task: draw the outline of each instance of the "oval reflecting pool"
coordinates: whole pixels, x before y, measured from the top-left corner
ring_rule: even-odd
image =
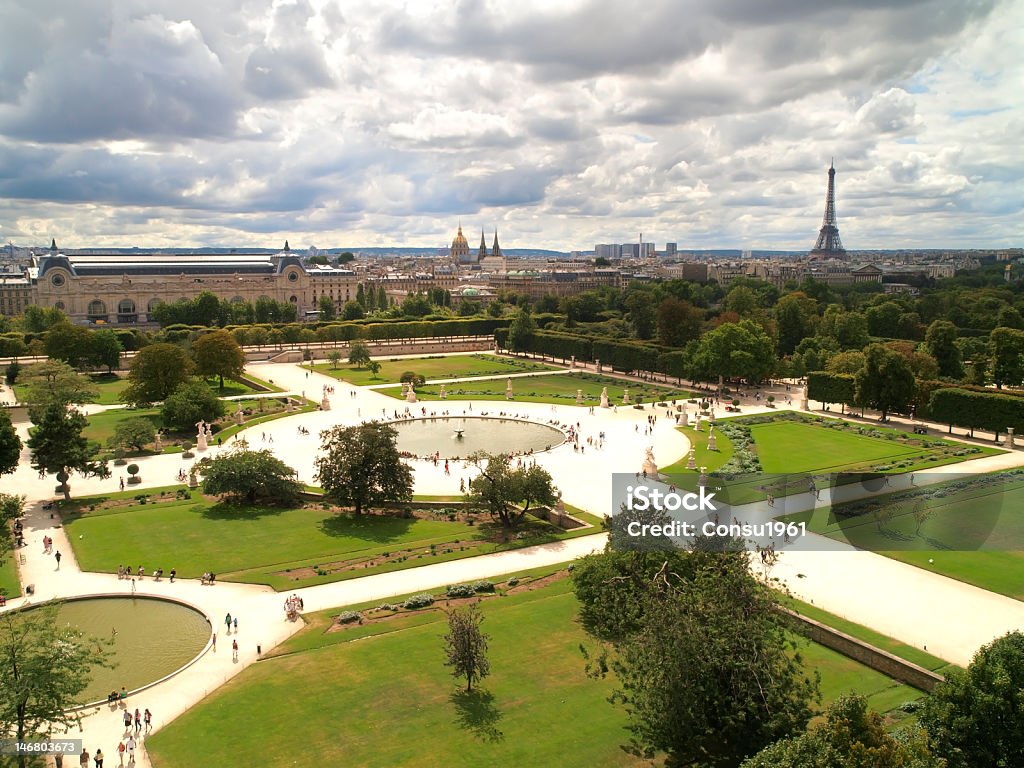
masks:
[[[98,639],[113,639],[111,656],[112,668],[94,667],[91,682],[81,697],[83,702],[105,701],[110,692],[124,687],[130,691],[156,681],[179,669],[198,655],[210,638],[212,629],[205,616],[193,608],[171,601],[146,598],[99,597],[65,601],[59,605],[56,622],[61,626],[70,626]]]
[[[442,458],[464,458],[477,451],[486,451],[493,454],[507,453],[522,454],[547,450],[561,444],[566,439],[561,430],[551,426],[516,419],[481,417],[440,417],[400,421],[390,424],[398,430],[397,446],[400,452],[419,457],[430,457],[439,452]]]

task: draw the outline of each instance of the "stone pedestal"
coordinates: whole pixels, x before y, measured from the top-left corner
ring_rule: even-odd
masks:
[[[1007,434],[1004,443],[1004,447],[1011,449],[1015,448],[1014,437],[1015,428],[1011,427],[1007,427]]]
[[[441,383],[439,393],[439,397],[443,400],[447,398],[447,393],[445,385]]]
[[[208,446],[207,436],[205,432],[200,428],[197,434],[197,440],[196,449],[199,451],[203,451],[207,450]]]
[[[609,400],[607,391],[607,387],[603,387],[600,397],[600,404],[602,408],[609,408]]]
[[[684,409],[681,413],[679,422],[682,426],[686,427],[689,425],[689,421],[688,412]]]
[[[625,390],[624,388],[623,403],[625,405],[630,405],[629,391],[627,387]]]
[[[514,399],[513,394],[511,378],[507,379],[507,384],[505,393],[506,399],[510,401]]]
[[[696,470],[697,466],[695,456],[695,448],[691,447],[689,453],[687,464],[687,470]]]
[[[696,431],[701,432],[702,430],[701,422],[701,418],[698,412],[695,417],[694,428]]]
[[[595,359],[595,368],[597,372],[601,372],[602,369],[600,359]]]
[[[244,422],[244,415],[242,409],[241,404],[239,404],[234,415],[234,418],[237,425],[242,425]]]
[[[571,356],[570,364],[570,368],[575,369],[576,367],[576,360],[575,355]]]
[[[415,391],[413,386],[410,382],[405,399],[407,403],[416,403],[417,399]]]
[[[286,411],[291,413],[294,409],[294,405],[292,400],[289,396],[286,401]]]
[[[194,489],[198,487],[198,481],[196,472],[194,468],[190,472],[188,482],[189,488]]]
[[[700,474],[698,482],[698,487],[706,487],[708,484],[708,476],[706,472],[706,467],[700,467]]]
[[[801,409],[805,411],[809,411],[809,401],[807,397],[803,397],[800,402]]]
[[[322,397],[321,406],[321,410],[326,411],[331,410],[331,405],[329,400],[326,394]]]
[[[576,405],[583,405],[584,401],[582,391],[582,389],[577,389],[576,398]]]
[[[707,449],[710,451],[717,451],[716,439],[713,432],[710,432],[708,438]]]
[[[643,472],[647,478],[658,478],[658,469],[653,454],[653,448],[650,447],[646,449],[644,462],[642,468]]]
[[[160,454],[163,450],[163,446],[160,434],[158,432],[155,437],[154,444],[154,450]]]

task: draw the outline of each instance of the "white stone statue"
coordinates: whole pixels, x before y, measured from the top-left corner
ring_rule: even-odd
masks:
[[[512,380],[508,377],[506,388],[506,400],[513,400]]]
[[[447,393],[445,385],[441,383],[439,393],[439,397],[443,400],[447,398]]]
[[[239,401],[234,417],[237,425],[242,425],[244,422],[244,415],[241,403]]]
[[[710,451],[717,451],[716,439],[714,435],[714,424],[711,424],[709,428],[709,433],[708,438],[707,449]]]
[[[416,403],[417,399],[416,394],[414,388],[410,382],[407,392],[406,397],[406,402],[411,403]]]
[[[608,396],[607,387],[603,387],[600,397],[600,404],[602,408],[609,408],[609,400]]]
[[[326,393],[324,393],[321,403],[321,411],[328,411],[332,408],[330,402]]]
[[[163,446],[160,433],[158,431],[155,436],[154,445],[154,450],[160,454],[163,450]]]
[[[649,447],[645,449],[645,456],[643,464],[643,471],[648,478],[654,478],[658,477],[658,468],[655,462],[653,451],[653,447]]]
[[[694,430],[698,431],[702,431],[701,424],[701,418],[699,410],[695,416]]]
[[[583,405],[584,401],[583,398],[582,389],[577,389],[576,398],[576,405]]]
[[[684,408],[681,413],[680,424],[685,427],[689,425],[689,419],[687,410]]]
[[[623,400],[623,404],[626,405],[630,404],[629,392],[629,388],[625,388],[624,391]]]
[[[687,470],[694,470],[697,468],[695,456],[695,448],[691,447],[689,452],[689,456],[687,462]]]

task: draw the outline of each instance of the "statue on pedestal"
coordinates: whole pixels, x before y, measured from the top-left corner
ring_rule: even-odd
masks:
[[[201,420],[196,424],[197,430],[197,451],[204,451],[208,449],[207,434],[204,428],[205,422]]]
[[[717,451],[716,439],[714,435],[714,425],[712,424],[709,428],[709,433],[708,438],[707,449],[710,451]]]
[[[163,446],[159,430],[156,434],[154,442],[154,450],[160,454],[163,450]]]
[[[445,385],[441,383],[439,393],[439,397],[443,400],[447,398],[447,393]]]
[[[689,419],[687,410],[684,408],[681,415],[680,424],[685,427],[689,425]]]
[[[607,387],[603,387],[600,397],[600,404],[602,408],[609,408],[609,400],[607,391]]]
[[[623,404],[626,405],[630,404],[629,393],[629,389],[625,387],[624,391],[623,400]]]
[[[645,449],[645,456],[643,464],[643,472],[647,478],[658,478],[658,468],[655,462],[652,446]]]
[[[242,425],[244,422],[244,416],[241,403],[239,401],[234,417],[237,425]]]
[[[695,448],[691,446],[689,453],[687,464],[687,470],[696,470],[697,466],[695,456]]]
[[[695,415],[694,429],[699,432],[702,431],[701,424],[701,417],[699,412]]]
[[[329,411],[331,408],[330,402],[326,393],[322,396],[321,407],[321,411]]]
[[[576,405],[583,405],[584,401],[583,398],[582,389],[577,389],[576,398]]]
[[[507,382],[505,395],[507,400],[513,400],[512,380],[508,377]]]
[[[417,399],[414,388],[410,381],[406,395],[406,402],[411,403],[416,403]]]

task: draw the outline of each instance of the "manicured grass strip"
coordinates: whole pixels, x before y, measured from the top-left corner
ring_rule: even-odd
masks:
[[[488,354],[469,355],[435,356],[418,358],[394,359],[375,358],[381,365],[381,370],[374,376],[368,369],[358,369],[348,364],[345,357],[336,369],[329,363],[316,364],[313,370],[361,386],[399,382],[402,374],[407,371],[412,371],[428,379],[442,379],[561,370],[554,366],[516,358],[506,358]]]
[[[702,420],[702,429],[699,433],[692,427],[677,427],[677,431],[681,432],[695,449],[695,459],[697,467],[706,467],[708,472],[715,472],[733,456],[733,448],[730,439],[716,429],[715,434],[717,450],[712,452],[707,449],[709,423]],[[699,470],[687,470],[688,456],[659,470],[664,474],[679,474],[689,472],[699,472]]]
[[[120,408],[105,411],[88,416],[88,424],[82,433],[88,440],[98,442],[103,449],[107,448],[109,438],[114,435],[117,425],[127,420],[135,418],[144,418],[150,421],[156,429],[162,428],[163,424],[159,408]]]
[[[648,384],[639,384],[591,373],[573,372],[568,374],[548,375],[512,379],[513,402],[534,402],[569,405],[576,405],[577,390],[582,390],[583,406],[599,406],[602,389],[607,387],[610,404],[622,408],[624,391],[628,387],[631,403],[637,403],[639,398],[644,403],[669,400],[684,400],[690,396],[689,391]],[[479,381],[459,382],[445,385],[447,400],[493,400],[506,401],[507,379],[492,379]],[[429,384],[415,389],[418,400],[439,400],[440,385]],[[401,387],[382,388],[377,392],[401,399]]]
[[[789,421],[767,424],[757,424],[750,427],[763,469],[768,473],[799,473],[828,471],[866,462],[894,458],[920,452],[919,448],[885,440],[820,427],[798,422]]]
[[[8,598],[12,598],[20,595],[20,586],[15,559],[20,557],[20,550],[16,550],[7,554],[0,565],[0,595],[4,595]]]

